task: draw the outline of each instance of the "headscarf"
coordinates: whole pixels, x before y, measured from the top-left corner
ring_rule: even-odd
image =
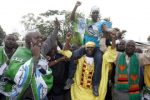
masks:
[[[85,46],[86,47],[94,47],[95,49],[95,45],[96,46],[94,42],[90,41],[86,43]]]

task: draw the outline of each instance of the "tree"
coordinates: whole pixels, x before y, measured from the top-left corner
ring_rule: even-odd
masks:
[[[1,26],[0,27],[0,46],[1,46],[4,39],[6,35]]]
[[[36,17],[33,13],[29,13],[27,14],[22,17],[22,19],[21,23],[24,25],[25,29],[26,30],[30,31],[36,29],[36,24],[37,26],[38,22],[41,22],[42,24],[43,19],[42,21],[41,17]]]
[[[150,36],[148,36],[147,40],[150,44]]]
[[[45,36],[46,36],[51,33],[52,33],[52,32],[54,28],[53,24],[53,20],[47,20],[45,19],[50,19],[51,16],[56,15],[65,15],[65,20],[61,20],[60,23],[61,27],[60,29],[60,33],[61,33],[59,37],[62,43],[65,39],[65,36],[67,32],[71,30],[71,23],[69,19],[70,19],[71,12],[63,10],[62,11],[56,10],[49,10],[43,13],[41,13],[37,16],[36,16],[32,13],[28,13],[28,14],[23,16],[22,19],[21,23],[24,25],[25,29],[26,30],[30,31],[33,30],[37,30],[42,34]],[[85,16],[81,13],[76,13],[76,18],[81,17]],[[76,42],[75,39],[74,41]],[[75,33],[74,35],[76,35]]]
[[[44,18],[40,15],[36,16],[32,13],[28,13],[28,14],[23,16],[22,19],[21,23],[24,25],[26,31],[30,31],[37,30],[40,32],[41,32],[41,34],[45,35],[45,36],[52,32],[53,28],[52,22],[48,21],[44,21]]]

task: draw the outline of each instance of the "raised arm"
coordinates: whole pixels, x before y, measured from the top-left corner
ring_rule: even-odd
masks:
[[[57,45],[57,38],[58,30],[60,29],[60,25],[56,17],[56,20],[54,22],[55,26],[54,24],[54,32],[53,30],[52,34],[50,34],[44,42],[41,49],[41,53],[45,56],[51,49],[54,45]]]
[[[70,43],[72,35],[69,31],[66,35],[66,39],[65,44],[63,50],[70,50],[71,48],[71,44]]]
[[[110,35],[112,40],[112,44],[111,48],[114,49],[116,48],[116,35],[115,31],[112,30],[112,33]]]
[[[71,60],[75,60],[81,58],[85,53],[85,47],[80,47],[80,48],[72,52]],[[64,50],[70,50],[71,45],[70,47],[71,34],[69,33],[67,33],[66,38],[66,44],[65,42]]]
[[[79,5],[80,7],[81,3],[80,1],[77,1],[73,10],[71,14],[70,20],[73,21],[75,21],[75,13]]]

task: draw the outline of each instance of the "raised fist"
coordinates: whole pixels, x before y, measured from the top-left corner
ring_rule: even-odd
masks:
[[[60,24],[57,18],[56,18],[54,22],[54,24],[55,28],[60,29]]]
[[[77,7],[81,5],[81,2],[79,1],[77,1],[76,4]]]
[[[71,32],[68,32],[66,35],[66,40],[69,41],[70,41],[72,36]]]

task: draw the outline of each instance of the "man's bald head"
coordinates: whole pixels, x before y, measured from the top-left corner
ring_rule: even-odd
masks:
[[[125,50],[127,55],[131,56],[134,52],[135,50],[135,42],[132,40],[128,40],[130,41],[127,41],[126,45],[126,49]]]
[[[131,45],[135,46],[135,41],[131,40],[129,40],[126,42],[126,46],[130,44],[133,44]]]
[[[41,33],[39,32],[28,32],[25,37],[25,40],[26,46],[30,47],[31,46],[31,42],[35,42],[33,41],[34,39],[36,43],[36,39],[37,41],[40,37],[41,39]]]
[[[9,34],[7,35],[6,36],[4,42],[6,48],[13,49],[13,48],[17,48],[18,45],[17,44],[15,36],[13,34]]]

